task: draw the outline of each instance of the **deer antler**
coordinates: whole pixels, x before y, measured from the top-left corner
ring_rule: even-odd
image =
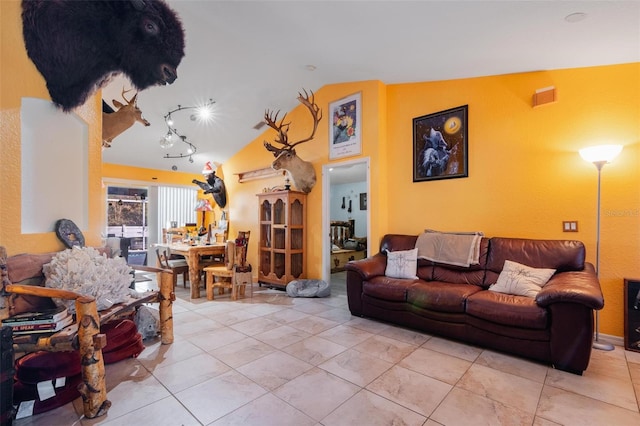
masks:
[[[131,89],[125,90],[123,85],[123,87],[121,95],[123,99],[123,100],[127,102],[127,104],[131,105],[131,104],[136,102],[137,95],[137,91],[136,94],[130,99],[132,100],[128,100],[125,96],[125,92],[126,93],[134,89]]]
[[[310,95],[303,89],[305,96],[298,92],[298,101],[308,108],[314,120],[313,129],[310,136],[308,138],[298,141],[292,145],[291,144],[291,149],[297,145],[308,141],[313,139],[319,123],[322,118],[322,112],[317,104],[315,103],[313,91],[310,91]]]
[[[274,147],[271,143],[264,141],[264,145],[267,150],[274,153],[275,158],[276,157],[289,146],[287,133],[290,123],[284,123],[287,114],[285,113],[279,124],[277,122],[280,111],[274,112],[269,110],[265,110],[264,120],[267,125],[278,132],[278,136],[273,141],[284,146],[281,148]]]
[[[277,124],[279,111],[274,114],[270,110],[265,111],[264,122],[270,127],[278,132],[278,137],[275,138],[274,142],[282,145],[281,148],[274,147],[271,143],[264,141],[264,145],[267,150],[274,153],[274,156],[277,157],[284,151],[294,152],[295,146],[308,141],[312,140],[317,130],[318,124],[322,118],[322,112],[318,105],[315,103],[313,91],[308,92],[303,89],[304,95],[299,92],[297,98],[300,103],[307,107],[311,114],[313,119],[313,128],[309,137],[298,141],[292,144],[288,143],[288,132],[290,123],[284,123],[286,112],[279,123]]]

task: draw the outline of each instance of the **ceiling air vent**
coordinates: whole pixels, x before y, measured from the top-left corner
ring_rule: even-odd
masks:
[[[258,130],[259,130],[267,124],[263,121],[259,121],[255,126],[254,124],[253,129]]]

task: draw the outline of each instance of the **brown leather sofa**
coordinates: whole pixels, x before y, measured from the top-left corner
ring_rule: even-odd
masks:
[[[482,238],[480,245],[480,264],[464,267],[455,266],[418,259],[417,279],[398,279],[385,276],[387,251],[411,250],[415,247],[417,236],[390,234],[383,237],[379,253],[363,260],[349,262],[346,266],[348,303],[351,314],[377,319],[551,364],[555,368],[580,375],[588,367],[594,332],[593,312],[604,307],[603,295],[593,265],[585,262],[585,247],[580,241],[501,238]],[[506,259],[536,268],[550,268],[558,270],[534,298],[505,294],[487,290],[495,283]]]

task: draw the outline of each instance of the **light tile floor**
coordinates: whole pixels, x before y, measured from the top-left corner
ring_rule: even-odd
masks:
[[[174,304],[175,344],[162,346],[158,341],[145,341],[147,347],[139,357],[106,366],[108,397],[113,404],[107,415],[96,419],[84,419],[78,413],[82,411],[81,399],[51,412],[14,421],[14,425],[278,425],[513,425],[640,425],[640,354],[617,347],[613,352],[594,351],[589,368],[582,377],[562,372],[534,362],[363,318],[352,317],[348,311],[343,274],[333,274],[331,297],[322,299],[288,298],[285,292],[255,287],[253,298],[232,302],[228,294],[216,297],[216,301],[189,300],[189,289],[176,288],[178,299]]]

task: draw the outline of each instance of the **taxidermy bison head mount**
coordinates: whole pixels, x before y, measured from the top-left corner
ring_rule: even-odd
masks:
[[[177,68],[184,55],[184,30],[176,14],[161,0],[142,0],[120,1],[96,0],[85,1],[63,0],[22,0],[23,35],[28,55],[45,79],[50,96],[56,105],[66,111],[81,105],[98,89],[106,84],[111,77],[119,73],[125,74],[139,91],[154,85],[172,84],[177,78]]]

